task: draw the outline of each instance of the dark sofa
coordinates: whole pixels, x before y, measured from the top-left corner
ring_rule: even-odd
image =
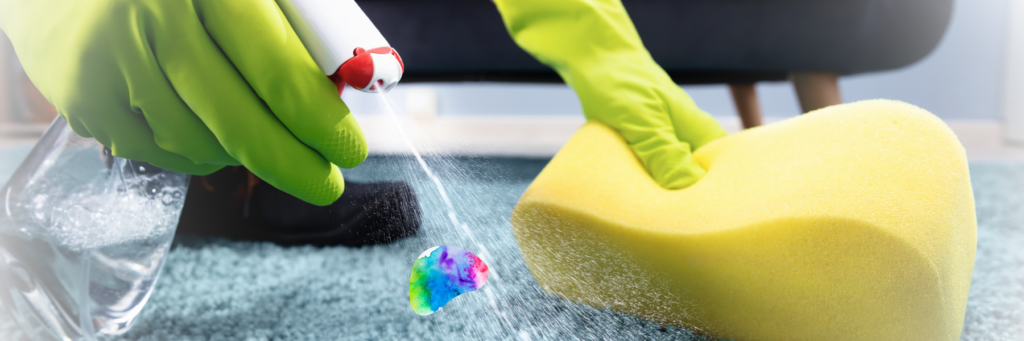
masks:
[[[919,60],[932,51],[942,37],[951,15],[952,0],[622,0],[654,59],[681,84],[784,79],[790,71],[830,71],[843,75],[900,68]],[[505,30],[499,14],[492,3],[486,0],[359,0],[359,4],[394,47],[400,51],[408,67],[403,81],[446,80],[506,80],[547,81],[558,80],[556,75],[516,46]]]
[[[804,111],[839,103],[837,76],[901,68],[920,60],[935,48],[943,35],[951,16],[953,0],[622,0],[646,46],[656,61],[680,84],[729,83],[745,126],[759,125],[760,116],[753,82],[793,79]],[[561,82],[555,73],[518,48],[508,35],[493,3],[487,0],[356,0],[388,40],[402,55],[407,67],[403,82],[432,81],[504,81]]]

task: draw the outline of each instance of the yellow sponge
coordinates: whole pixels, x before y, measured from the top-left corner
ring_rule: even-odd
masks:
[[[681,191],[659,188],[618,133],[595,121],[584,125],[543,170],[523,196],[511,216],[514,233],[531,272],[545,290],[574,301],[639,315],[660,322],[687,326],[715,336],[748,340],[959,340],[976,250],[976,217],[965,152],[952,132],[938,119],[922,109],[901,102],[878,100],[836,106],[719,139],[698,150],[695,155],[708,174],[694,185]]]

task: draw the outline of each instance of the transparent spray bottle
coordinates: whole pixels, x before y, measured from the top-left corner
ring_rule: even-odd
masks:
[[[58,117],[49,127],[6,185],[0,188],[0,304],[12,314],[24,333],[32,340],[95,340],[97,335],[121,335],[129,329],[149,299],[170,247],[184,203],[190,177],[185,174],[164,170],[145,163],[112,156],[109,150],[93,139],[81,137],[74,133],[63,118]],[[314,59],[341,92],[347,85],[364,92],[387,92],[399,81],[404,69],[400,58],[353,0],[277,0],[279,4]]]
[[[91,138],[83,138],[74,133],[63,118],[57,117],[6,185],[0,189],[0,299],[31,340],[90,340],[98,333],[115,336],[128,329],[148,299],[158,276],[175,231],[189,181],[189,175],[163,170],[148,164],[112,156],[109,150]]]

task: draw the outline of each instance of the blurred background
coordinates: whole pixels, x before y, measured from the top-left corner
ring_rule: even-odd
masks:
[[[1024,129],[1024,0],[622,0],[651,54],[697,103],[731,132],[794,117],[823,106],[879,98],[904,101],[927,109],[945,121],[960,139],[970,160],[979,227],[977,258],[963,335],[964,340],[1020,339],[1022,322],[1022,241]],[[356,0],[405,60],[406,72],[400,85],[387,95],[407,120],[390,120],[370,96],[350,89],[342,96],[363,128],[372,153],[408,153],[393,124],[400,121],[423,153],[538,158],[534,159],[429,158],[451,190],[462,219],[478,231],[488,231],[483,240],[508,262],[510,286],[534,290],[512,238],[508,217],[516,200],[541,168],[585,121],[574,92],[512,42],[490,0]],[[269,245],[185,240],[172,252],[145,319],[125,339],[136,339],[225,330],[227,334],[267,338],[271,335],[378,335],[379,331],[416,333],[426,328],[440,332],[500,332],[498,316],[465,309],[467,318],[434,319],[436,325],[406,319],[407,262],[422,246],[454,235],[430,182],[416,168],[402,166],[409,158],[372,157],[364,165],[345,172],[346,179],[361,182],[407,179],[414,185],[424,208],[424,233],[386,248],[279,248]],[[0,31],[0,184],[7,178],[57,113],[29,81],[5,35]],[[530,313],[516,319],[559,316],[551,323],[576,338],[615,338],[612,333],[637,331],[672,338],[663,325],[637,328],[612,315],[566,313],[559,300],[511,296],[521,300]],[[0,334],[15,327],[0,316]],[[489,309],[478,294],[472,309]],[[365,282],[367,272],[380,282]],[[494,316],[484,324],[473,318]]]
[[[718,17],[707,15],[706,26],[693,26],[674,43],[652,31],[664,30],[651,15],[673,2],[624,0],[652,54],[682,85],[701,108],[715,116],[730,132],[744,128],[739,114],[752,110],[765,123],[795,116],[815,107],[804,102],[816,92],[825,92],[824,104],[880,98],[900,100],[925,108],[949,123],[968,149],[971,160],[1024,160],[1024,113],[1024,82],[1024,6],[1013,0],[932,1],[928,0],[834,1],[858,4],[860,32],[837,32],[828,44],[805,37],[812,51],[833,51],[818,59],[848,57],[830,71],[827,64],[815,63],[815,54],[792,48],[785,40],[771,40],[766,54],[742,45],[774,38],[745,33]],[[423,12],[403,4],[411,1],[361,0],[360,4],[374,21],[403,22],[407,25],[380,25],[381,31],[404,57],[408,66],[406,78],[389,96],[417,123],[418,141],[430,152],[517,156],[552,156],[583,121],[582,110],[573,92],[520,51],[502,52],[515,47],[509,38],[444,33],[442,42],[431,44],[430,22],[394,19]],[[6,37],[0,34],[0,146],[30,144],[57,113],[31,85]],[[882,45],[845,40],[843,33],[863,39],[899,35],[891,32],[864,33],[865,27],[885,27],[885,19],[894,22],[918,20],[906,13],[931,12],[928,33],[909,30],[921,47],[911,47],[895,38]],[[753,2],[725,1],[733,7],[693,9],[749,21],[771,22],[761,16],[799,16],[810,1],[790,1],[798,4],[772,12],[760,7],[743,8]],[[434,60],[458,53],[457,48],[493,51],[500,56],[510,55],[504,65],[453,69]],[[360,111],[359,99],[349,95],[348,100],[366,131],[372,150],[385,152],[398,147],[387,137],[389,128],[374,113]],[[455,13],[472,19],[453,20],[470,25],[484,25],[495,35],[503,33],[499,18],[488,1],[473,1],[485,15]],[[744,48],[720,52],[743,56],[727,65],[740,65],[739,70],[726,70],[699,59],[701,53],[730,44]],[[786,50],[812,59],[792,62],[776,58],[777,50]],[[813,69],[810,82],[799,83],[801,64]],[[885,51],[911,51],[885,60]],[[838,85],[837,98],[828,98],[829,88]],[[811,95],[798,97],[796,89],[804,86]],[[462,4],[457,11],[472,11]],[[808,29],[793,25],[805,35]],[[439,27],[450,32],[458,28]],[[681,15],[676,20],[690,20]]]

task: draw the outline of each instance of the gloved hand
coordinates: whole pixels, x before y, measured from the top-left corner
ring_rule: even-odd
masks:
[[[8,35],[31,80],[80,136],[92,137],[112,150],[114,155],[147,162],[169,170],[201,175],[211,173],[226,165],[244,165],[271,185],[313,204],[328,205],[343,193],[343,178],[337,167],[355,167],[366,158],[367,148],[363,134],[346,105],[340,99],[333,84],[316,65],[273,0],[206,0],[184,1],[148,0],[0,0],[0,26]]]
[[[673,189],[685,188],[696,182],[706,173],[692,157],[692,152],[701,146],[727,134],[710,115],[701,111],[688,96],[655,62],[644,47],[620,0],[495,0],[509,33],[519,46],[543,63],[555,69],[579,96],[586,118],[606,124],[618,131],[630,145],[655,181],[664,188]]]

